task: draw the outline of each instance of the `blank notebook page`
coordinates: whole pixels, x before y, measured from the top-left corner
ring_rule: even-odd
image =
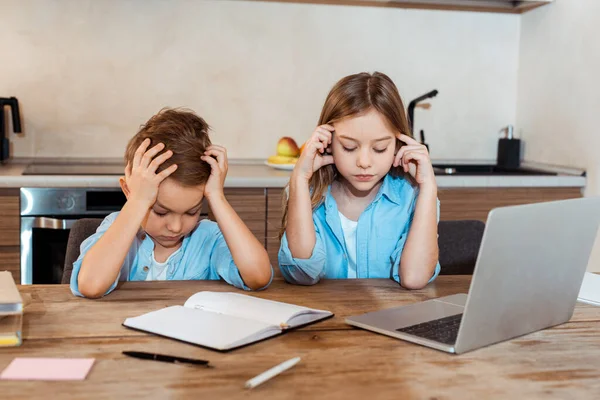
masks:
[[[295,315],[299,313],[314,313],[308,308],[269,300],[265,300],[251,296],[234,293],[200,292],[190,297],[185,303],[185,307],[195,308],[237,316],[250,319],[260,320],[272,325],[278,326],[286,322]]]
[[[250,337],[261,336],[261,333],[274,328],[268,324],[258,321],[197,310],[180,306],[172,306],[137,317],[127,319],[124,324],[129,327],[146,331],[191,343],[222,349],[226,349],[231,346]]]

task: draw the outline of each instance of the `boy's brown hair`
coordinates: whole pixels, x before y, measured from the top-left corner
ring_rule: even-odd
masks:
[[[146,138],[150,139],[151,143],[148,149],[159,143],[163,143],[165,147],[159,155],[168,150],[172,151],[173,155],[159,166],[157,173],[176,163],[178,168],[169,176],[182,185],[187,186],[194,186],[206,183],[211,173],[211,166],[200,158],[211,144],[208,134],[210,127],[205,120],[190,110],[184,109],[174,109],[164,108],[148,120],[146,124],[142,125],[139,131],[128,143],[125,154],[125,163],[131,163],[138,148]]]

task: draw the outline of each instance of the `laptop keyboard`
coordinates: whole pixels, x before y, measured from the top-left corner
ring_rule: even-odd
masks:
[[[462,318],[462,314],[455,315],[414,325],[408,327],[396,329],[397,331],[424,338],[450,345],[455,344],[457,337],[460,324]]]

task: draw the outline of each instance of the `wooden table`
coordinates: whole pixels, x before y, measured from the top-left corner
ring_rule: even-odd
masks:
[[[166,282],[130,282],[122,284],[119,290],[100,300],[74,298],[66,285],[21,286],[20,290],[26,301],[23,346],[15,348],[0,348],[0,371],[15,357],[93,357],[97,360],[86,380],[81,382],[22,382],[0,381],[0,399],[32,398],[105,399],[192,398],[196,399],[235,398],[378,398],[410,399],[491,398],[585,398],[596,399],[600,397],[600,308],[578,303],[572,322],[513,340],[457,356],[347,326],[343,321],[347,316],[460,292],[467,292],[470,276],[442,276],[422,291],[406,291],[390,280],[330,280],[308,287],[290,285],[278,279],[268,290],[250,295],[334,311],[335,317],[244,348],[223,353],[127,329],[121,326],[123,319],[167,306],[181,304],[196,291],[238,291],[225,283],[208,281]],[[208,359],[215,368],[210,369],[125,358],[122,350],[141,350]],[[242,388],[246,380],[280,362],[299,355],[303,361],[291,370],[252,390]]]

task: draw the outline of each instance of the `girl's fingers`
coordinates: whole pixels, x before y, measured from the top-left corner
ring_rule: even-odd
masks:
[[[395,155],[393,165],[395,167],[399,166],[402,159],[402,154],[400,151]]]
[[[409,145],[420,145],[420,143],[413,138],[407,135],[403,134],[398,134],[397,137],[399,140]]]
[[[316,128],[318,129],[314,132],[316,133],[320,136],[325,136],[323,137],[327,138],[328,142],[331,142],[332,137],[332,133],[329,131],[325,129],[320,128]]]
[[[395,157],[394,162],[394,166],[398,166],[400,163],[400,161],[406,152],[411,151],[417,151],[424,152],[422,151],[427,149],[425,147],[421,145],[417,146],[411,145],[405,145],[399,149]]]
[[[319,141],[327,147],[331,142],[330,138],[322,134],[321,133],[318,137]]]
[[[415,160],[419,166],[422,162],[427,156],[424,154],[420,152],[416,151],[409,151],[404,154],[402,161],[406,171],[409,166],[409,162]]]
[[[319,153],[323,153],[325,149],[325,145],[321,142],[315,142],[314,145],[316,149]]]
[[[321,157],[321,166],[330,165],[328,164],[333,164],[334,162],[333,156],[329,155],[325,155]]]
[[[398,153],[403,153],[407,151],[418,151],[422,152],[427,153],[427,150],[425,146],[420,144],[418,145],[405,145],[401,147],[398,151]]]

